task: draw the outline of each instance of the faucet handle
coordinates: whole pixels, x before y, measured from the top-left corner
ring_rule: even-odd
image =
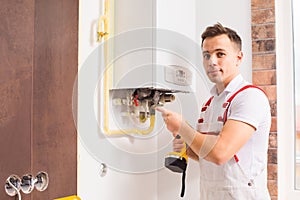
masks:
[[[21,180],[19,176],[12,174],[14,175],[10,175],[7,179],[5,185],[5,189],[6,193],[10,196],[13,196],[20,195],[20,192]]]
[[[34,188],[34,181],[35,181],[32,175],[31,174],[27,174],[23,176],[21,180],[21,186],[20,184],[21,190],[22,192],[26,194],[27,194],[31,193]]]
[[[47,173],[42,171],[40,172],[38,172],[38,174],[36,176],[34,184],[35,188],[39,191],[43,191],[47,189],[49,182],[49,177]]]

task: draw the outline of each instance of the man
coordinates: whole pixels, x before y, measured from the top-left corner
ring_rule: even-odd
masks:
[[[187,153],[189,157],[199,161],[200,169],[200,200],[207,200],[235,199],[240,200],[265,200],[270,199],[267,187],[267,159],[268,139],[271,120],[269,102],[263,91],[245,81],[240,74],[239,67],[243,57],[241,39],[235,31],[218,23],[207,28],[202,35],[202,45],[203,65],[209,79],[215,84],[211,91],[212,96],[201,109],[201,113],[196,130],[189,126],[184,120],[181,115],[163,108],[156,108],[161,112],[167,127],[174,135],[180,135],[181,139],[174,139],[173,145],[174,151],[179,151],[183,146],[183,141],[189,146]]]

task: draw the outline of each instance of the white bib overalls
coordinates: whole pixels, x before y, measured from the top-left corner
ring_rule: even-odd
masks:
[[[199,159],[200,171],[200,200],[269,200],[270,198],[267,188],[267,172],[266,167],[261,171],[257,173],[257,176],[253,177],[248,177],[240,165],[238,155],[236,155],[226,163],[221,165],[217,165],[211,162],[209,162],[203,159]],[[201,108],[201,115],[197,127],[198,131],[202,133],[213,134],[219,134],[227,118],[228,109],[233,98],[240,92],[250,87],[254,87],[256,86],[248,85],[243,87],[234,94],[225,102],[212,102],[217,101],[213,97]],[[210,105],[214,105],[218,105],[218,108]]]

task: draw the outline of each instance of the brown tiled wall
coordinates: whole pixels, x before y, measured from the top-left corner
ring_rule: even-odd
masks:
[[[268,97],[271,106],[272,122],[269,139],[268,162],[268,186],[271,197],[272,200],[277,200],[277,190],[278,192],[277,183],[277,112],[276,77],[276,53],[275,44],[276,40],[275,35],[275,5],[274,0],[251,0],[252,20],[252,54],[253,52],[252,71],[253,83],[259,86],[264,89]]]

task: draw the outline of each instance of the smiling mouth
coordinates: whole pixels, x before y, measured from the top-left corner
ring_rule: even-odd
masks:
[[[222,72],[222,69],[215,69],[217,70],[212,70],[207,73],[209,74],[215,74],[219,72]]]

